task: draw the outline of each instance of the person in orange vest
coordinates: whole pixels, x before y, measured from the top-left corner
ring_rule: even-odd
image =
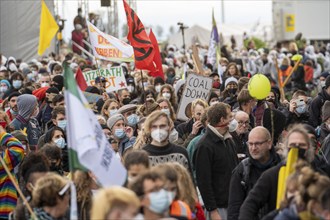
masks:
[[[290,59],[288,57],[284,57],[284,58],[280,66],[279,72],[280,80],[281,82],[278,84],[282,85],[285,80],[288,76],[292,70],[292,68],[290,64]],[[290,87],[289,83],[285,84],[287,85],[286,88]]]

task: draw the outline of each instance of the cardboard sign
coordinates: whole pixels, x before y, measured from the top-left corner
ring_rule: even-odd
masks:
[[[92,24],[88,21],[87,22],[90,40],[92,45],[93,53],[95,57],[103,60],[107,60],[116,62],[120,61],[125,62],[130,62],[134,61],[134,56],[133,47],[126,43],[110,35],[104,33],[99,30]]]
[[[202,99],[206,101],[207,102],[209,98],[210,94],[212,88],[213,80],[212,78],[200,75],[194,74],[189,74],[186,80],[186,82],[182,96],[180,101],[180,105],[177,114],[177,118],[183,120],[188,120],[190,115],[189,115],[192,102],[197,99]]]
[[[126,88],[127,86],[125,77],[123,71],[121,67],[111,67],[110,69],[104,68],[98,70],[94,70],[86,72],[83,72],[84,77],[88,86],[94,86],[96,77],[101,76],[103,76],[106,80],[106,85],[105,87],[107,92],[111,92]]]

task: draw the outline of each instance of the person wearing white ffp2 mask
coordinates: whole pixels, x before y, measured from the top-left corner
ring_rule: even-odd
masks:
[[[189,169],[190,169],[190,165],[187,152],[185,148],[170,143],[169,137],[171,132],[173,128],[173,122],[165,112],[159,111],[155,111],[149,115],[144,124],[145,132],[147,136],[151,137],[151,143],[146,145],[143,149],[149,153],[149,158],[151,162],[151,166],[166,162],[177,162]]]

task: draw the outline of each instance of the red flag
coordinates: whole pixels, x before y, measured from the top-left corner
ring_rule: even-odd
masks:
[[[139,69],[144,69],[149,70],[153,61],[154,53],[154,48],[145,30],[144,26],[138,17],[135,13],[126,2],[127,1],[123,0],[124,7],[127,19],[128,31],[127,39],[129,40],[134,50],[135,62],[135,67]]]
[[[79,87],[82,91],[85,91],[88,86],[82,72],[80,68],[78,67],[75,78],[77,83]]]
[[[154,48],[154,54],[152,66],[149,70],[150,70],[149,76],[150,75],[154,77],[161,77],[164,81],[164,75],[162,67],[162,62],[161,57],[157,40],[152,30],[150,30],[149,37]],[[154,65],[155,63],[156,67]]]

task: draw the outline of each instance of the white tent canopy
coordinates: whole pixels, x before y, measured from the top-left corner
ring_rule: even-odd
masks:
[[[262,39],[263,40],[269,41],[270,37],[271,37],[270,30],[267,25],[255,24],[242,25],[232,24],[222,24],[218,26],[218,30],[222,35],[224,39],[224,44],[230,44],[230,40],[231,36],[235,37],[238,48],[242,47],[243,43],[243,35],[245,31],[249,36],[254,36]],[[211,34],[211,30],[205,28],[198,25],[195,25],[185,30],[185,40],[186,48],[188,48],[194,43],[198,43],[203,46],[208,46]],[[175,45],[179,48],[182,48],[183,42],[182,36],[181,32],[178,32],[169,37],[168,43]]]

